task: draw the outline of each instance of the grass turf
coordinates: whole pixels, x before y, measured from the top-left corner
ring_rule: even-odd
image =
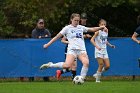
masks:
[[[61,82],[4,82],[0,83],[0,93],[140,93],[140,81],[104,81],[100,83],[96,83],[92,81],[87,81],[82,85],[75,85],[70,81],[65,81]]]

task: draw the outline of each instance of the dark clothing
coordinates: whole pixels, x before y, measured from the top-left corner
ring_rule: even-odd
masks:
[[[135,32],[140,35],[140,26],[136,28]]]
[[[86,32],[82,33],[85,35],[88,34],[92,36],[94,35],[94,32]]]
[[[35,28],[34,30],[33,28],[32,34],[32,38],[39,38],[40,35],[41,37],[42,38],[50,38],[51,36],[51,34],[48,29],[39,29]],[[49,35],[47,37],[44,35]]]
[[[66,44],[65,51],[65,55],[67,52],[68,44]]]
[[[87,35],[88,34],[92,36],[94,35],[94,32],[85,32],[82,34]],[[82,25],[86,27],[91,27],[91,25],[89,24],[85,24],[87,25]],[[85,38],[86,38],[86,37],[85,36]]]

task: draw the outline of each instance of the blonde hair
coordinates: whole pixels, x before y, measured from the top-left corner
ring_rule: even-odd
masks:
[[[107,21],[104,19],[100,19],[99,24],[103,22],[105,22],[107,25]]]

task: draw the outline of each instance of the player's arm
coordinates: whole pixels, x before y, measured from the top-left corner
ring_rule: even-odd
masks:
[[[55,37],[50,40],[46,45],[45,43],[43,47],[46,48],[49,46],[58,39],[63,36],[61,33],[58,33]]]
[[[134,33],[131,38],[132,38],[132,40],[138,43],[139,44],[140,44],[140,40],[137,39],[138,34],[135,32]]]
[[[115,48],[115,45],[113,45],[107,41],[106,44],[112,48]]]
[[[95,33],[91,39],[92,40],[90,40],[93,45],[99,50],[101,50],[101,48],[100,47],[96,45],[95,39],[99,33],[99,31],[95,32]]]
[[[61,40],[62,43],[67,44],[69,43],[67,39],[66,39],[64,36]]]
[[[84,34],[84,38],[90,38],[93,37],[89,34]]]
[[[108,30],[105,26],[100,26],[102,27],[97,27],[89,28],[88,31],[91,32],[95,32],[101,30],[107,31],[105,30],[109,31]]]

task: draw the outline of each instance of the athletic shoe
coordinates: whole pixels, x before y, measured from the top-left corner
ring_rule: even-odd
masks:
[[[100,80],[96,80],[96,83],[100,83],[101,81]]]
[[[96,78],[96,82],[99,83],[100,83],[101,76],[99,76]]]
[[[94,79],[95,78],[99,77],[98,76],[97,73],[93,74]]]
[[[60,80],[61,74],[61,70],[57,70],[56,72],[56,76],[57,80]]]
[[[96,82],[99,83],[100,83],[101,75],[98,75],[96,72],[93,76],[95,79],[96,77]]]
[[[40,66],[40,70],[42,70],[46,68],[49,68],[51,64],[54,64],[51,62],[46,63],[48,64],[44,64]]]

